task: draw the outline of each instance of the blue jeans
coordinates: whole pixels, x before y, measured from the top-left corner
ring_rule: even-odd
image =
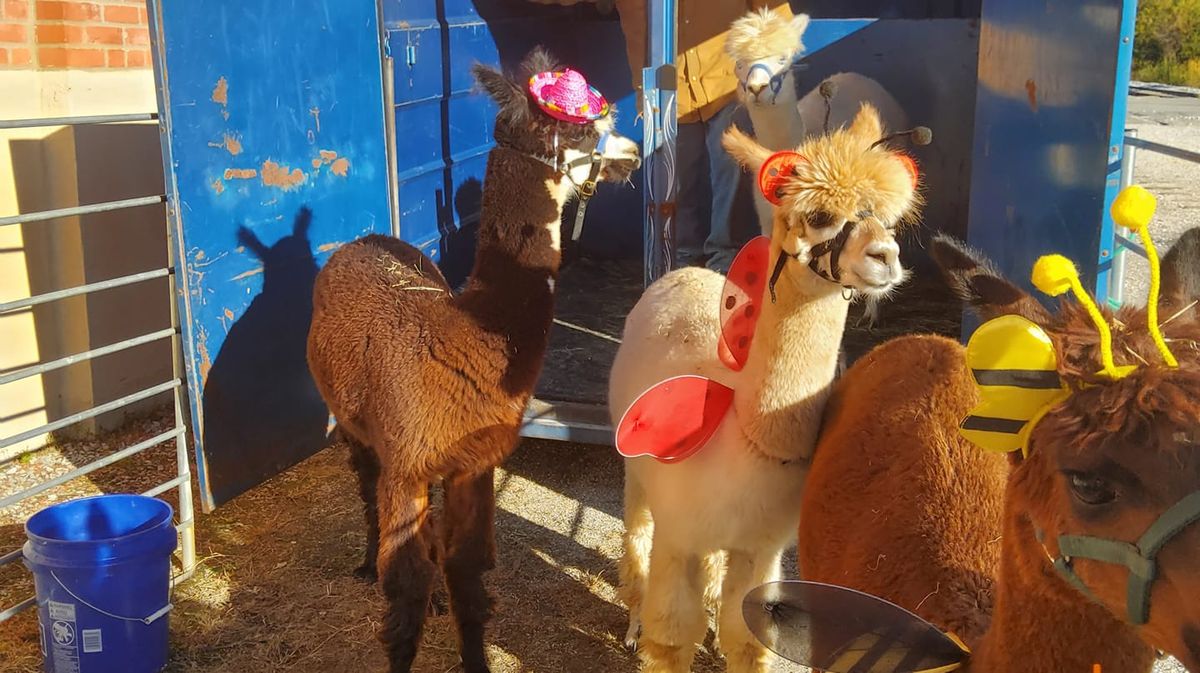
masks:
[[[675,226],[676,266],[698,265],[702,263],[714,270],[726,273],[734,257],[743,245],[760,232],[752,194],[752,179],[721,146],[721,135],[732,123],[748,133],[752,127],[746,110],[731,102],[706,122],[678,124],[676,166],[678,185]]]

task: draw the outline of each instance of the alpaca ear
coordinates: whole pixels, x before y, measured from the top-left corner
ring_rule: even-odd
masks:
[[[307,238],[312,218],[312,210],[305,205],[298,212],[293,225],[293,235],[300,238]]]
[[[540,73],[559,69],[557,59],[546,49],[542,45],[537,45],[529,52],[523,61],[521,71],[526,73],[530,76]]]
[[[801,163],[807,161],[805,157],[797,152],[784,150],[774,153],[764,162],[759,170],[757,178],[758,187],[764,198],[773,205],[778,206],[783,198],[782,188],[786,181],[795,174],[796,166]]]
[[[500,72],[482,64],[475,64],[472,68],[472,73],[475,79],[495,102],[501,110],[517,119],[528,112],[528,103],[526,92]]]
[[[758,144],[755,140],[751,138],[734,126],[730,126],[724,133],[722,137],[722,147],[744,168],[757,173],[773,152]]]
[[[1190,304],[1200,299],[1200,227],[1193,227],[1183,233],[1163,257],[1161,264],[1162,283],[1159,304],[1169,311],[1173,312],[1185,309]]]
[[[257,257],[261,260],[265,260],[266,255],[269,251],[268,247],[260,240],[256,234],[244,225],[239,225],[236,234],[237,241],[243,246],[251,251]]]
[[[939,233],[930,240],[930,253],[950,288],[959,298],[974,309],[985,321],[1004,315],[1018,315],[1040,325],[1046,325],[1051,317],[1048,311],[1033,297],[1001,275],[987,258],[951,236]]]
[[[873,143],[884,136],[881,119],[878,112],[874,106],[867,102],[863,102],[849,129],[850,133],[868,144]]]
[[[798,36],[802,37],[810,22],[810,16],[802,13],[794,16],[791,21],[791,26]]]
[[[901,163],[910,177],[911,185],[914,190],[917,188],[919,181],[919,168],[915,160],[907,154],[903,153],[897,153],[897,158]]]

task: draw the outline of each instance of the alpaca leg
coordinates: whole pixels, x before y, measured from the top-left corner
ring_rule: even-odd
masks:
[[[371,583],[377,582],[377,570],[376,563],[378,555],[379,531],[379,522],[376,490],[380,472],[380,465],[377,456],[371,448],[360,443],[341,431],[341,436],[350,448],[350,462],[358,478],[360,495],[363,501],[367,532],[367,539],[364,562],[354,571],[354,575]]]
[[[776,550],[756,554],[740,551],[730,551],[727,558],[719,619],[721,642],[721,649],[725,656],[728,673],[763,673],[770,670],[771,653],[749,632],[742,614],[742,602],[750,590],[764,583],[779,579],[781,551]]]
[[[627,474],[625,481],[623,553],[620,563],[620,598],[629,611],[629,623],[624,642],[629,649],[636,649],[641,622],[640,614],[647,576],[649,572],[653,530],[653,521],[649,508],[645,502],[643,489],[633,476]]]
[[[642,673],[689,673],[698,644],[703,641],[706,632],[707,618],[703,604],[704,580],[704,565],[700,555],[672,548],[659,539],[654,541],[647,583],[641,611],[642,629],[638,652],[643,664]]]
[[[490,620],[492,604],[483,582],[483,573],[495,567],[493,469],[478,475],[459,475],[445,480],[444,553],[443,567],[459,634],[463,668],[466,673],[488,673],[484,642],[485,625]]]
[[[705,582],[704,603],[706,609],[719,613],[721,602],[721,594],[725,569],[725,551],[719,550],[707,554],[702,557],[702,576]],[[719,647],[720,634],[718,621],[714,629],[714,647]]]
[[[409,673],[418,649],[429,604],[431,590],[436,567],[430,559],[430,548],[435,542],[428,510],[428,485],[424,483],[406,483],[390,478],[386,470],[381,476],[378,489],[380,528],[379,554],[377,563],[383,592],[387,603],[380,637],[385,646],[390,673]]]

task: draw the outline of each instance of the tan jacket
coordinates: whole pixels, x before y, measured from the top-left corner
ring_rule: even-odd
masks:
[[[737,81],[732,61],[724,50],[725,35],[731,23],[752,9],[767,7],[787,18],[792,18],[792,13],[787,0],[677,0],[678,25],[676,65],[678,94],[677,103],[677,118],[679,123],[689,123],[709,119],[734,98]],[[641,70],[645,65],[647,47],[646,0],[615,0],[625,38],[628,61],[633,74],[633,85],[641,96]]]

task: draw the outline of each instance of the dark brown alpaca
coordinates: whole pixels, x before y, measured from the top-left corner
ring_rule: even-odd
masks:
[[[1055,571],[1051,561],[1061,555],[1059,535],[1085,535],[1135,543],[1163,513],[1200,488],[1200,324],[1187,315],[1162,327],[1181,366],[1166,367],[1146,328],[1146,311],[1128,307],[1111,316],[1116,363],[1141,366],[1119,382],[1099,379],[1098,331],[1081,306],[1068,299],[1055,315],[993,270],[987,261],[947,238],[934,240],[934,257],[960,294],[987,319],[1012,313],[1032,319],[1050,336],[1058,356],[1058,375],[1075,392],[1034,427],[1028,456],[987,452],[964,439],[957,429],[979,400],[976,386],[960,343],[936,336],[909,336],[888,341],[858,361],[836,385],[806,487],[799,532],[800,572],[803,579],[836,584],[885,598],[958,635],[973,650],[963,669],[978,673],[1090,673],[1098,663],[1105,673],[1149,672],[1157,648],[1172,653],[1193,671],[1200,668],[1200,526],[1192,525],[1170,539],[1157,556],[1158,574],[1152,585],[1147,623],[1135,627],[1127,613],[1128,569],[1076,556],[1072,568],[1100,601],[1094,602]]]
[[[535,49],[514,80],[478,64],[473,74],[499,106],[495,129],[496,146],[490,153],[485,178],[475,266],[464,291],[455,297],[433,262],[413,247],[387,236],[368,236],[338,249],[317,278],[308,348],[309,367],[351,451],[366,509],[368,546],[362,575],[378,574],[389,605],[382,632],[392,673],[409,672],[419,644],[437,563],[441,563],[458,629],[464,668],[470,673],[487,672],[483,629],[490,615],[490,602],[481,577],[495,563],[493,469],[514,449],[526,405],[540,372],[553,316],[554,286],[560,263],[560,222],[563,204],[588,177],[592,159],[601,162],[600,179],[623,182],[638,165],[637,145],[612,133],[612,116],[583,125],[557,121],[539,111],[524,87],[532,73],[556,69],[548,54]],[[444,516],[437,539],[428,509],[429,486],[440,479],[444,488]],[[603,134],[610,134],[601,154],[593,154]]]

